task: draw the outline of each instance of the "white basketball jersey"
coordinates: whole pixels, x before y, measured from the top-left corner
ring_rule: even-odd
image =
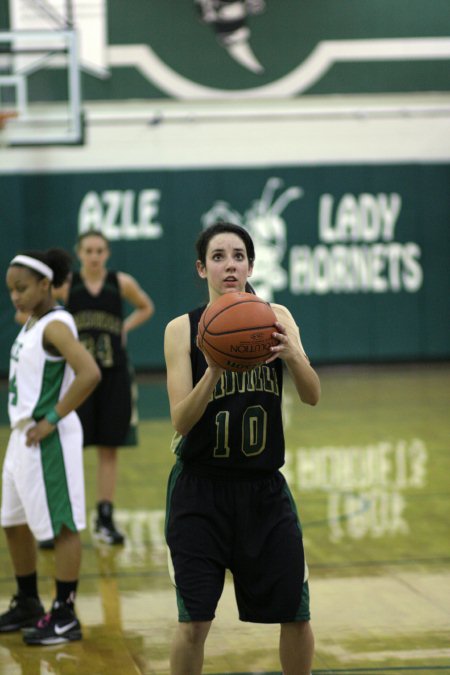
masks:
[[[34,319],[29,319],[18,335],[12,347],[10,355],[9,388],[8,410],[11,428],[14,428],[22,420],[33,418],[37,420],[46,415],[62,397],[74,379],[74,372],[62,357],[53,356],[45,351],[43,345],[43,337],[44,331],[48,324],[54,321],[59,321],[67,325],[76,337],[78,337],[76,326],[72,315],[62,308],[56,307],[34,323]]]

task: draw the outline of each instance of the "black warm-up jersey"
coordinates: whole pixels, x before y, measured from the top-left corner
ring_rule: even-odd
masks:
[[[100,368],[120,368],[126,364],[126,353],[122,345],[123,306],[117,275],[115,271],[109,271],[99,294],[93,296],[85,286],[79,272],[75,272],[72,279],[67,308],[74,317],[79,334],[80,340],[96,360]]]
[[[281,409],[283,378],[283,367],[280,358],[270,364],[258,366],[247,372],[237,373],[229,371],[224,372],[202,417],[186,436],[179,438],[174,452],[187,464],[212,473],[250,474],[276,470],[283,465],[285,451]],[[191,362],[194,386],[201,378],[207,367],[205,358],[196,345],[199,319],[205,307],[201,307],[189,313],[191,336]]]

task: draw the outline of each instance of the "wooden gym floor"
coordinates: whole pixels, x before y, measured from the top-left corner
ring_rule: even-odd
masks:
[[[449,530],[450,432],[450,364],[373,367],[319,368],[324,395],[318,408],[294,405],[294,392],[288,387],[285,398],[287,461],[285,468],[301,514],[310,573],[313,626],[316,638],[315,675],[433,674],[450,672],[450,534]],[[173,461],[169,448],[171,432],[163,379],[157,377],[153,383],[140,383],[142,417],[157,416],[140,422],[140,447],[122,451],[120,459],[120,483],[117,498],[117,521],[128,537],[126,547],[115,549],[94,545],[90,530],[83,533],[84,557],[77,605],[85,636],[82,642],[54,647],[25,647],[19,633],[0,636],[0,675],[34,675],[46,673],[168,675],[168,645],[177,622],[175,595],[168,576],[163,531],[166,480]],[[207,645],[204,674],[279,674],[277,654],[278,628],[238,622],[232,587],[229,578]],[[4,537],[0,535],[0,609],[6,608],[15,586]],[[39,553],[40,592],[47,606],[51,602],[53,589],[53,552]],[[92,522],[96,460],[94,449],[85,451],[88,510]],[[6,446],[8,429],[0,427],[1,454]]]

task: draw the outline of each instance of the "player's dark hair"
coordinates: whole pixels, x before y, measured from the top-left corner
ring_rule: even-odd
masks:
[[[92,229],[84,232],[78,235],[75,247],[77,251],[80,246],[80,245],[84,239],[90,236],[97,236],[101,238],[108,246],[109,248],[109,241],[102,231],[94,229]]]
[[[72,257],[66,250],[59,248],[52,248],[45,251],[27,250],[20,254],[28,256],[46,264],[53,272],[53,277],[52,284],[55,288],[59,288],[67,279],[72,269]],[[29,272],[33,274],[40,280],[46,277],[36,270],[19,263],[14,263],[14,266],[25,267]]]
[[[206,254],[208,245],[210,241],[215,235],[223,233],[231,233],[235,234],[242,239],[246,249],[247,256],[251,265],[253,264],[255,259],[255,251],[252,239],[249,233],[242,227],[232,223],[224,222],[219,222],[210,226],[201,232],[196,241],[196,249],[198,258],[204,266],[206,263]]]

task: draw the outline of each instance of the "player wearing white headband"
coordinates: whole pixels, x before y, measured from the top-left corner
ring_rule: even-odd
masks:
[[[81,559],[80,530],[85,529],[85,511],[81,424],[75,410],[91,392],[101,377],[94,360],[79,341],[73,317],[65,310],[53,303],[52,286],[57,288],[66,280],[71,268],[71,256],[60,248],[42,252],[28,252],[15,256],[8,267],[6,281],[14,308],[29,317],[11,347],[8,409],[11,433],[4,461],[2,481],[1,523],[4,529],[17,583],[17,590],[7,611],[0,616],[0,633],[29,628],[22,636],[27,644],[47,645],[82,639],[81,628],[74,609]],[[55,539],[56,596],[49,613],[45,614],[38,595],[36,540]]]
[[[31,256],[27,255],[20,255],[20,254],[11,259],[10,266],[18,265],[27,267],[33,270],[39,272],[43,276],[47,277],[51,281],[53,281],[54,275],[53,270],[46,264],[40,260]]]

